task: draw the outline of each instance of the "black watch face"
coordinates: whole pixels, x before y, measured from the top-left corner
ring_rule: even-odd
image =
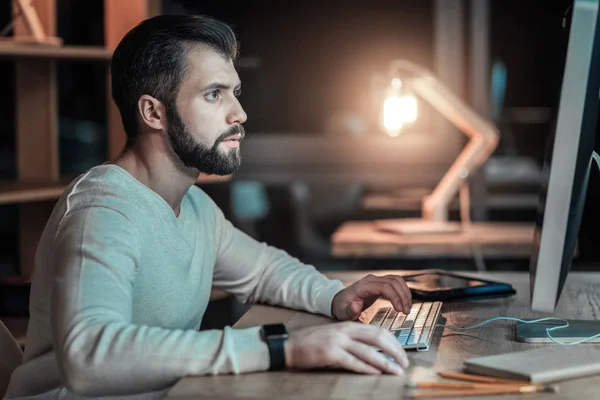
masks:
[[[263,326],[263,330],[266,336],[269,337],[287,337],[287,331],[284,325],[282,324],[270,324],[272,325],[267,325]]]

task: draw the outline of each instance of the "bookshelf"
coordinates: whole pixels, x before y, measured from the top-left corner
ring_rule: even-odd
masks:
[[[105,63],[107,70],[106,79],[107,101],[106,126],[108,146],[107,160],[118,155],[126,141],[118,110],[110,95],[109,66],[113,51],[126,32],[144,19],[160,13],[161,0],[104,0],[104,20],[105,46],[52,45],[21,43],[16,40],[29,35],[23,18],[17,18],[14,27],[14,42],[6,41],[0,43],[0,58],[13,60],[15,73],[14,88],[16,139],[16,163],[17,177],[15,181],[0,180],[0,206],[8,204],[17,205],[19,217],[18,237],[19,241],[20,274],[25,277],[31,276],[37,244],[56,200],[75,176],[64,176],[59,169],[58,122],[58,96],[56,63],[61,60],[68,60]],[[41,25],[48,36],[56,35],[56,0],[36,0],[33,4]],[[227,181],[229,177],[213,177],[201,175],[197,183],[209,183]]]

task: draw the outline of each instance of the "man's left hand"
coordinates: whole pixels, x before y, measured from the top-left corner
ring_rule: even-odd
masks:
[[[362,312],[371,306],[380,296],[390,301],[396,311],[408,314],[412,305],[412,296],[410,290],[402,277],[397,275],[377,276],[370,274],[344,289],[335,295],[332,302],[332,315],[339,320],[357,320]]]

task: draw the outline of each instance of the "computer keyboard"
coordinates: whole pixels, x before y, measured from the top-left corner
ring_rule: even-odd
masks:
[[[429,302],[413,303],[409,315],[395,311],[393,307],[382,307],[378,309],[375,315],[369,324],[373,325],[377,325],[389,330],[396,336],[401,343],[404,349],[428,350],[433,336],[435,326],[440,316],[441,307],[443,302]]]

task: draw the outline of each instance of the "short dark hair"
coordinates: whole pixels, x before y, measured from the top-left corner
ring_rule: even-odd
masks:
[[[135,140],[138,130],[136,115],[138,99],[145,93],[158,99],[168,107],[173,106],[186,70],[188,51],[195,45],[202,45],[235,62],[238,56],[238,43],[235,35],[230,26],[209,16],[193,15],[160,15],[142,21],[124,36],[114,51],[111,64],[111,79],[112,97],[120,112],[128,144],[132,144]]]

